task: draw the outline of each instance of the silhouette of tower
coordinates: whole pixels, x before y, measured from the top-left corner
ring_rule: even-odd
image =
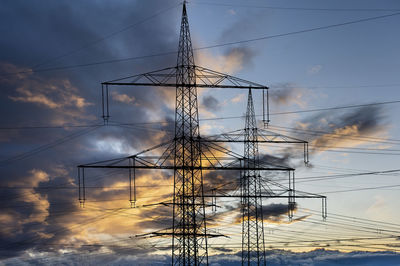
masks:
[[[256,170],[260,167],[259,160],[257,123],[255,116],[253,101],[251,89],[249,89],[248,96],[248,100],[245,120],[244,137],[244,161],[244,169],[243,174],[241,177],[241,203],[242,225],[242,265],[265,265],[265,248],[264,237],[263,214],[262,209],[261,178],[260,171]]]
[[[176,73],[176,99],[175,122],[175,152],[174,157],[175,165],[178,165],[174,171],[173,222],[173,243],[172,260],[174,265],[198,265],[204,262],[208,264],[207,247],[207,242],[203,188],[203,179],[201,165],[201,151],[199,125],[198,104],[196,82],[196,73],[188,20],[186,9],[186,4],[184,1],[183,6]]]

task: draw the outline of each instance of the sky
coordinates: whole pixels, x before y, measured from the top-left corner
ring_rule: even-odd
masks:
[[[136,236],[171,226],[172,209],[167,206],[139,207],[171,199],[172,172],[138,171],[138,208],[130,208],[127,171],[91,171],[87,173],[87,201],[84,208],[79,207],[76,165],[131,155],[170,138],[174,129],[175,90],[170,88],[130,87],[111,88],[110,97],[110,123],[104,126],[101,116],[101,82],[127,76],[175,66],[182,2],[174,0],[65,1],[42,1],[3,0],[0,9],[0,113],[0,235],[0,265],[31,265],[60,264],[73,265],[106,263],[112,265],[169,265],[171,240],[167,238],[142,238]],[[400,37],[397,33],[400,20],[400,2],[394,0],[284,1],[192,0],[187,6],[196,64],[269,86],[271,121],[266,130],[306,140],[310,145],[310,164],[302,163],[302,149],[297,146],[259,145],[263,158],[280,160],[296,169],[297,190],[328,196],[328,218],[324,221],[321,216],[321,201],[313,199],[299,199],[293,220],[289,222],[286,201],[263,201],[267,262],[271,265],[400,265],[400,215],[398,211],[399,189],[400,99],[398,71],[400,67]],[[221,89],[199,89],[200,132],[204,136],[243,128],[248,91]],[[210,265],[237,265],[240,261],[240,228],[237,201],[218,200],[218,212],[207,211],[210,229],[230,237],[210,241]],[[227,182],[238,177],[223,173],[205,173],[205,183]],[[253,95],[259,127],[263,129],[261,92],[254,90]]]

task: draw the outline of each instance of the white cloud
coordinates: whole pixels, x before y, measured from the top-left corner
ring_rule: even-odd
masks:
[[[126,94],[119,94],[118,92],[114,91],[112,91],[112,99],[116,101],[128,104],[133,103],[136,101],[136,100],[134,96],[130,96]]]

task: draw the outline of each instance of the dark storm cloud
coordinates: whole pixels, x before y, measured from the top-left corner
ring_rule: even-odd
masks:
[[[273,166],[290,167],[290,160],[294,158],[294,154],[291,154],[287,152],[280,157],[267,154],[260,154],[260,162],[265,163],[268,165]]]
[[[76,206],[73,202],[76,194],[74,185],[60,187],[60,190],[49,190],[45,188],[66,182],[68,178],[62,175],[57,176],[55,172],[51,180],[44,172],[37,170],[27,174],[23,171],[13,171],[13,173],[6,176],[12,180],[8,182],[3,178],[2,183],[7,185],[1,192],[3,197],[5,197],[0,206],[3,215],[1,221],[5,225],[5,229],[1,234],[0,255],[2,258],[17,255],[21,251],[32,248],[40,250],[45,250],[53,247],[48,244],[56,243],[69,233],[68,227],[64,227],[59,221],[67,222],[66,218],[76,210]],[[11,217],[11,220],[4,219],[4,215]],[[52,234],[51,238],[44,237]]]
[[[175,56],[155,57],[150,60],[130,61],[117,64],[46,72],[34,71],[30,74],[4,75],[9,73],[84,63],[164,52],[177,50],[177,31],[180,8],[174,8],[144,23],[84,49],[79,49],[120,29],[144,19],[160,10],[176,5],[176,1],[115,1],[109,2],[89,1],[74,3],[65,0],[55,1],[25,2],[27,1],[3,1],[0,11],[0,23],[2,31],[2,40],[0,44],[0,111],[4,114],[1,119],[2,126],[22,126],[76,124],[100,124],[101,98],[100,82],[135,73],[140,73],[175,65]],[[1,204],[0,254],[2,258],[16,256],[26,250],[57,251],[57,245],[73,235],[69,225],[79,223],[85,224],[77,213],[76,165],[87,162],[125,155],[154,143],[154,139],[161,140],[168,136],[160,136],[160,131],[171,130],[172,123],[137,128],[128,125],[123,128],[109,125],[84,134],[83,128],[12,130],[0,130],[0,166]],[[129,95],[134,101],[126,103],[111,98],[111,120],[129,122],[148,122],[149,113],[155,112],[161,116],[157,120],[172,121],[173,113],[167,104],[162,90],[151,88],[117,88],[110,88],[121,94]],[[120,174],[106,175],[95,171],[88,174],[88,182],[93,185],[110,184],[120,181],[126,181],[126,175]],[[108,199],[128,197],[124,190],[105,193],[89,193],[93,200]],[[115,140],[115,146],[103,146],[111,139]],[[80,131],[83,135],[72,138],[72,134]],[[104,179],[99,177],[89,180],[97,174],[102,174]],[[65,54],[70,54],[55,60],[50,60]]]
[[[294,126],[294,132],[287,133],[288,135],[308,142],[310,146],[310,153],[314,153],[339,147],[353,147],[367,143],[368,140],[362,137],[369,136],[375,136],[378,134],[385,134],[388,128],[386,110],[380,106],[366,106],[358,108],[338,110],[326,112],[320,112],[316,115],[311,115],[303,119]],[[274,162],[279,165],[289,165],[301,167],[305,164],[298,160],[304,155],[292,146],[279,151],[283,155],[279,158],[265,158],[266,161]],[[308,166],[312,168],[312,160]]]
[[[104,4],[86,2],[75,5],[70,4],[66,1],[47,1],[40,4],[30,4],[23,1],[15,1],[4,4],[3,24],[14,25],[5,29],[4,33],[6,42],[2,42],[1,53],[3,62],[21,67],[29,67],[48,58],[53,58],[66,52],[73,51],[106,35],[110,32],[118,30],[154,13],[153,6],[144,1],[130,2],[120,1]],[[172,17],[177,14],[178,9],[174,9],[149,21],[88,48],[48,64],[42,67],[76,64],[107,59],[122,58],[133,55],[149,54],[166,50],[176,50],[177,43],[176,36],[176,24]],[[94,104],[87,111],[92,114],[99,115],[100,91],[99,82],[130,74],[144,72],[158,68],[174,65],[176,59],[171,56],[119,64],[99,66],[92,68],[82,68],[77,70],[36,73],[33,78],[69,80],[73,86],[77,87],[81,96]],[[24,104],[16,105],[11,104],[10,99],[2,106],[8,110],[10,106],[17,112],[13,113],[19,121],[28,121],[21,110],[26,111],[27,105],[38,113],[35,117],[41,117],[44,121],[51,112],[40,112],[35,106]],[[136,112],[138,119],[147,117],[142,108],[121,108],[116,104],[112,104],[112,115],[114,119],[125,119],[128,113]],[[149,97],[148,91],[144,89],[137,89],[135,96],[140,101],[158,109],[162,108],[164,104],[157,104],[154,97]],[[176,2],[170,1],[163,1],[160,9],[170,6]],[[12,124],[15,120],[8,118],[5,122]]]
[[[363,143],[363,139],[357,139],[358,136],[372,135],[386,130],[386,117],[382,108],[378,106],[367,106],[351,110],[339,112],[329,112],[321,113],[317,115],[309,117],[301,122],[306,128],[306,130],[316,131],[317,134],[313,135],[304,135],[301,137],[305,138],[315,146],[339,146],[344,144],[349,145],[357,145]],[[347,138],[340,138],[340,135],[345,135]]]
[[[217,111],[221,108],[219,104],[220,104],[218,100],[219,99],[217,99],[211,95],[206,95],[208,96],[204,96],[202,102],[203,106],[208,110],[213,111]]]
[[[384,123],[385,121],[382,108],[378,106],[368,106],[364,107],[358,108],[352,110],[339,113],[335,113],[331,112],[327,113],[323,113],[312,117],[302,122],[309,124],[311,128],[315,129],[326,130],[334,130],[338,128],[344,128],[347,126],[356,126],[359,132],[366,133],[371,133]]]
[[[288,214],[289,210],[288,208],[288,204],[278,203],[270,203],[270,204],[262,206],[262,210],[263,220],[268,222],[277,223],[285,222],[288,218]],[[242,221],[242,215],[239,213],[237,213],[235,221],[237,223],[241,223]],[[298,208],[296,204],[294,211]],[[236,211],[239,212],[239,206]],[[302,217],[299,219],[303,219],[306,217]],[[254,218],[256,217],[251,217]]]
[[[272,222],[280,222],[286,219],[287,219],[288,210],[288,204],[276,203],[272,203],[265,206],[264,205],[262,210],[263,214],[263,219]],[[294,211],[298,208],[296,204]]]
[[[277,90],[273,90],[270,94],[271,99],[275,102],[281,104],[283,103],[284,104],[288,103],[291,97],[290,97],[293,92],[294,91],[290,88],[282,88],[284,89]]]
[[[302,100],[303,92],[304,94],[303,89],[300,88],[291,83],[278,83],[280,84],[275,84],[271,86],[271,89],[269,93],[269,96],[273,103],[280,105],[286,105],[293,104],[301,105],[303,104]]]

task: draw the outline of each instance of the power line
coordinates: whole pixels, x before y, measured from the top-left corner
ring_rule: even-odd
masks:
[[[320,194],[329,194],[336,193],[353,192],[357,191],[374,190],[380,189],[393,188],[397,187],[396,188],[400,187],[400,184],[396,184],[396,185],[376,186],[372,187],[368,187],[358,188],[342,190],[330,191],[323,192]]]
[[[395,9],[367,8],[313,8],[293,7],[271,6],[250,5],[240,4],[230,3],[228,4],[222,3],[206,2],[200,1],[196,1],[192,3],[202,5],[223,6],[234,7],[255,8],[269,9],[276,10],[285,10],[306,11],[329,11],[340,12],[344,11],[367,12],[375,11],[380,12],[391,12],[400,11],[400,9]]]
[[[285,129],[289,129],[293,131],[298,131],[307,134],[306,132],[310,132],[308,134],[318,135],[325,134],[329,134],[336,135],[342,137],[347,137],[353,139],[364,139],[370,142],[388,142],[394,144],[390,142],[400,142],[400,140],[394,139],[388,139],[373,137],[361,136],[353,136],[346,134],[340,134],[332,132],[323,131],[317,130],[309,130],[286,127],[269,125],[269,127],[276,128],[279,130]],[[320,108],[305,110],[301,110],[285,112],[273,113],[270,115],[282,115],[300,113],[314,112],[345,109],[379,105],[394,104],[400,103],[400,100],[393,101],[389,101],[366,104],[351,105],[334,107],[324,108]],[[58,128],[81,127],[94,127],[102,126],[99,124],[89,124],[87,125],[82,124],[78,125],[73,125],[51,126],[28,126],[6,127],[0,127],[0,130],[23,129],[45,129]],[[167,124],[171,122],[165,121],[155,121],[157,122],[131,123],[127,123],[117,122],[114,124],[109,124],[112,126],[138,126],[142,125],[163,124]],[[244,116],[232,116],[228,117],[223,117],[200,119],[200,121],[205,121],[222,120],[244,118]],[[133,128],[136,129],[140,129],[147,130],[146,128]],[[160,131],[164,131],[166,129],[159,129]],[[152,130],[158,130],[157,128]]]
[[[98,128],[99,127],[95,127],[76,132],[56,140],[50,143],[41,146],[27,152],[22,153],[4,160],[0,161],[0,167],[8,166],[11,162],[12,163],[26,159],[41,152],[45,151],[52,148],[56,146],[64,143],[75,138],[82,136]]]
[[[321,150],[325,152],[343,153],[361,154],[378,155],[383,155],[396,156],[400,156],[400,153],[396,153],[382,152],[372,152],[348,150]],[[318,149],[313,149],[316,150]]]
[[[357,222],[361,222],[359,220],[375,223],[380,224],[386,224],[390,226],[399,226],[399,224],[391,223],[389,223],[385,221],[375,220],[363,218],[351,216],[335,213],[330,213],[330,216],[336,216],[341,217],[337,219],[352,219],[353,223],[356,218]],[[319,213],[319,211],[314,210],[306,208],[300,208],[312,212]]]
[[[203,50],[234,45],[239,44],[249,43],[264,40],[271,39],[306,33],[316,31],[334,28],[353,24],[371,21],[400,15],[400,11],[395,13],[372,17],[334,24],[295,31],[279,34],[265,36],[249,39],[236,41],[195,48],[192,50]],[[31,73],[36,72],[36,73],[43,72],[53,71],[58,70],[70,69],[84,67],[107,64],[115,63],[120,62],[129,61],[142,59],[177,54],[177,51],[171,51],[167,52],[153,54],[118,59],[99,61],[95,62],[78,64],[74,65],[64,66],[33,70],[16,72],[12,73],[4,73],[2,76]]]
[[[340,109],[356,108],[360,107],[375,106],[380,105],[393,104],[400,103],[400,99],[395,101],[379,102],[375,103],[363,104],[355,105],[341,106],[337,107],[321,108],[305,110],[301,110],[284,112],[271,113],[270,115],[282,115],[291,114],[304,113],[322,111],[326,111]]]
[[[396,100],[392,101],[378,102],[373,103],[363,104],[351,105],[332,107],[324,108],[320,108],[304,110],[299,110],[283,112],[270,113],[270,115],[283,115],[301,113],[315,112],[326,111],[343,109],[356,108],[371,106],[381,105],[394,104],[400,103],[400,100]],[[200,119],[200,121],[226,120],[231,119],[245,118],[245,116],[241,115],[243,116],[229,116],[225,117],[207,118]],[[167,124],[171,122],[165,121],[154,121],[156,122],[134,123],[121,123],[121,125],[135,125],[156,124]],[[263,115],[257,115],[256,116],[260,117]]]
[[[364,22],[381,19],[394,16],[400,15],[400,12],[396,12],[396,13],[385,15],[373,17],[362,19],[345,22],[336,24],[326,25],[328,26],[323,26],[302,30],[279,34],[266,36],[250,39],[232,42],[229,42],[221,44],[217,44],[199,48],[195,49],[198,50],[209,49],[214,48],[233,45],[238,44],[248,43],[258,41],[275,38],[283,37],[287,36],[300,34],[327,29],[339,27],[358,23]]]
[[[379,155],[388,155],[399,156],[400,154],[400,150],[390,149],[376,149],[368,148],[346,147],[339,147],[324,145],[312,145],[312,144],[308,146],[311,148],[311,151],[329,152],[344,153],[364,154]],[[282,146],[278,143],[262,143],[262,145],[267,146],[273,145]],[[294,147],[294,149],[303,150],[303,147]]]
[[[4,127],[0,127],[0,130],[12,130],[31,129],[60,129],[75,128],[79,128],[98,127],[104,125],[102,124],[87,124],[75,125],[71,125],[65,124],[67,125],[55,126],[50,126],[46,125],[42,126],[16,126]]]
[[[181,4],[178,4],[159,11],[155,13],[154,14],[134,23],[134,24],[129,25],[119,30],[115,31],[100,38],[90,42],[76,49],[60,55],[49,59],[42,62],[32,67],[33,68],[44,65],[51,62],[71,55],[85,49],[108,39],[118,34],[131,29],[137,26],[158,16],[180,5]]]
[[[373,103],[364,104],[352,105],[340,106],[336,107],[320,108],[304,110],[299,110],[283,112],[270,113],[271,116],[278,115],[282,115],[293,114],[302,113],[315,112],[326,111],[343,109],[356,108],[381,105],[392,104],[400,103],[400,100],[396,100],[394,101],[379,102]],[[228,117],[222,117],[212,118],[200,119],[200,121],[204,121],[219,120],[232,119],[243,118],[246,116],[232,116]],[[260,117],[263,115],[257,115],[256,116]],[[153,122],[156,123],[158,122]]]
[[[368,172],[354,173],[345,174],[331,175],[315,176],[307,177],[301,177],[295,179],[297,180],[301,180],[297,182],[299,183],[312,182],[316,181],[327,180],[338,179],[342,178],[353,177],[369,175],[376,175],[400,172],[400,169],[392,169],[392,170],[372,171]]]
[[[269,126],[275,130],[286,132],[294,132],[302,134],[314,136],[319,136],[323,135],[325,139],[326,138],[336,140],[344,138],[352,140],[362,140],[363,142],[374,143],[384,144],[399,145],[399,140],[394,139],[390,139],[386,140],[382,138],[368,137],[364,135],[357,135],[353,136],[349,134],[343,134],[332,132],[320,133],[319,131],[307,130],[306,131],[300,130],[295,129],[295,128],[287,130],[281,129],[278,127],[275,129],[276,126]]]
[[[400,85],[400,83],[394,83],[390,84],[382,84],[362,85],[339,85],[335,86],[323,85],[303,86],[295,86],[287,85],[283,86],[278,84],[276,85],[271,85],[270,88],[272,89],[274,88],[279,89],[283,87],[286,88],[294,88],[305,87],[309,89],[327,88],[332,89],[352,88],[367,88],[386,87],[399,87]]]
[[[97,217],[91,218],[88,219],[83,222],[78,222],[74,224],[74,226],[67,227],[54,230],[50,230],[52,234],[56,235],[59,233],[75,229],[80,226],[82,226],[97,222],[104,219],[117,214],[123,210],[125,208],[120,208],[110,212],[108,213],[102,214]],[[34,236],[27,239],[20,241],[3,244],[4,245],[0,246],[0,250],[6,250],[12,247],[20,247],[28,244],[40,239],[40,236]]]
[[[72,65],[66,66],[56,67],[41,69],[25,71],[16,72],[12,73],[5,73],[2,75],[0,77],[4,77],[5,76],[22,74],[33,73],[45,72],[58,70],[71,69],[83,67],[93,66],[107,64],[115,63],[120,62],[136,60],[150,58],[169,55],[175,54],[178,52],[174,51],[170,51],[172,52],[167,52],[149,55],[131,57],[119,59],[106,60],[102,61]]]
[[[278,130],[286,132],[299,132],[303,134],[319,135],[323,135],[327,134],[332,135],[343,137],[348,137],[371,140],[373,143],[374,142],[388,142],[392,144],[398,144],[396,142],[400,142],[400,140],[398,139],[381,138],[368,136],[358,135],[360,136],[354,136],[347,134],[342,134],[334,132],[331,132],[319,130],[311,130],[303,129],[288,127],[271,125],[269,126]],[[376,141],[372,141],[373,140],[377,140]],[[391,143],[391,142],[393,142],[395,143]]]
[[[385,151],[400,152],[400,149],[388,149],[382,148],[384,149],[374,148],[363,148],[353,147],[337,146],[321,145],[317,145],[309,144],[310,147],[314,147],[315,150],[326,148],[333,149],[346,149],[350,150],[367,151]],[[275,145],[281,146],[281,144],[279,143],[268,143],[268,145],[274,144]],[[301,149],[303,149],[302,146]],[[299,146],[298,148],[300,148]]]

